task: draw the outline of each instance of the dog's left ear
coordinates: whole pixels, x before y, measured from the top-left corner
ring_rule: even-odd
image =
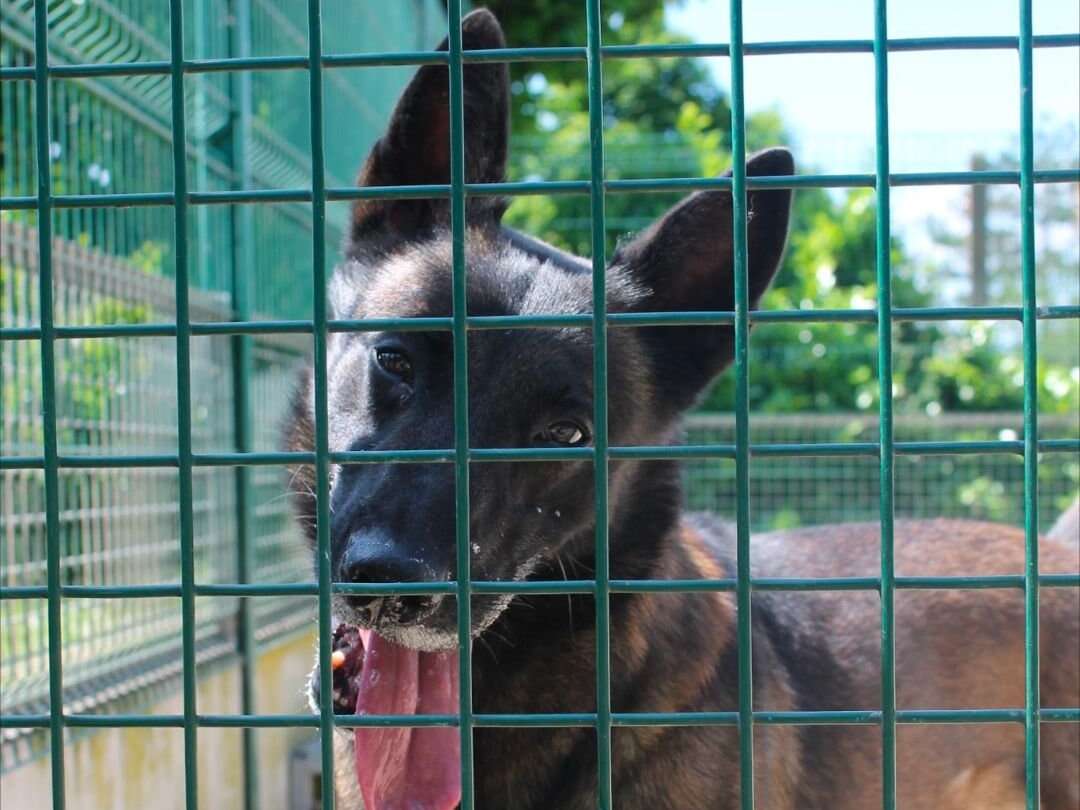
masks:
[[[622,273],[650,292],[633,306],[638,311],[732,311],[734,307],[733,209],[729,190],[697,192],[681,202],[641,234],[617,250],[610,263],[609,273]],[[659,396],[677,412],[690,407],[712,379],[730,363],[734,354],[734,329],[730,326],[661,327],[639,329],[655,365],[655,379]],[[747,193],[748,287],[750,306],[754,308],[778,269],[786,240],[792,194],[790,189],[758,189]],[[772,148],[752,155],[746,163],[746,176],[778,176],[794,174],[794,159],[785,148]]]
[[[359,175],[358,186],[446,184],[450,182],[450,140],[449,73],[447,65],[426,65],[420,68],[398,101],[386,133],[375,144]],[[507,64],[482,62],[463,65],[463,90],[465,134],[465,180],[471,183],[501,182],[505,177],[509,121],[509,74]],[[449,222],[449,200],[445,199],[357,200],[353,210],[347,255],[356,255],[359,241],[382,234],[398,238],[411,238],[439,223]],[[493,49],[506,47],[502,30],[493,13],[481,8],[462,18],[463,50]],[[502,207],[487,197],[469,200],[469,216],[501,217]],[[448,51],[448,40],[442,41],[437,50]]]

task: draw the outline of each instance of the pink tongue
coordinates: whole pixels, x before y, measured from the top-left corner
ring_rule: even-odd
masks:
[[[367,728],[355,729],[356,771],[366,810],[451,810],[458,805],[461,796],[459,731],[452,727],[399,728]],[[457,714],[459,706],[458,656],[456,652],[421,652],[396,645],[372,632],[361,630],[364,656],[356,708],[356,714]]]

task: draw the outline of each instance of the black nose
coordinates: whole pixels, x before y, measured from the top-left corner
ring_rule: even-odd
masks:
[[[339,565],[339,581],[347,583],[367,584],[374,583],[412,583],[438,580],[434,570],[413,553],[379,533],[366,531],[353,533],[349,538]],[[431,601],[429,596],[400,597],[391,597],[399,606],[399,620],[407,620],[420,614]],[[369,607],[384,596],[378,595],[350,594],[345,598],[355,608]]]

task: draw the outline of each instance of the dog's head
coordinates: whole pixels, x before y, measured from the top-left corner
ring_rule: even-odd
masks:
[[[589,328],[471,330],[468,335],[468,433],[471,448],[588,447],[593,439],[593,342]],[[455,416],[453,342],[449,332],[388,331],[332,334],[328,349],[329,434],[331,451],[453,448]],[[455,578],[455,471],[452,464],[338,464],[331,469],[331,564],[334,580],[349,582],[442,581]],[[587,556],[594,525],[593,463],[587,459],[555,462],[473,462],[470,467],[469,516],[472,574],[477,579],[523,579],[557,571],[560,555]],[[448,199],[364,199],[355,204],[342,262],[331,281],[332,316],[343,319],[449,316],[452,312],[452,242]],[[732,198],[727,189],[694,193],[613,254],[606,273],[607,306],[610,312],[734,310]],[[716,325],[613,328],[608,331],[609,442],[614,445],[671,443],[679,417],[733,358],[734,329]],[[490,197],[470,197],[465,214],[468,315],[589,314],[593,308],[590,265],[502,228],[503,203]],[[421,67],[397,104],[386,134],[376,143],[360,174],[361,186],[449,183],[448,69],[440,64]],[[467,183],[504,181],[507,152],[509,95],[506,65],[473,62],[464,67],[465,162]],[[456,645],[454,600],[429,597],[372,598],[336,595],[334,612],[347,623],[366,626],[405,646],[432,650]],[[790,190],[749,191],[747,208],[748,288],[752,305],[763,294],[780,261],[788,224]],[[503,35],[492,14],[480,10],[464,18],[464,48],[502,48]],[[292,448],[313,449],[312,380],[309,372],[297,400],[290,432]],[[635,462],[613,463],[609,491],[613,522],[634,491]],[[747,163],[748,175],[786,175],[794,172],[790,153],[777,148],[754,155]],[[482,596],[473,601],[474,632],[480,633],[508,606],[507,598]],[[310,525],[315,511],[309,470],[297,469],[293,478],[298,502]]]

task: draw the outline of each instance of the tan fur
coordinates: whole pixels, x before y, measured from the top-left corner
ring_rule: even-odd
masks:
[[[1013,762],[1002,762],[978,768],[966,768],[949,783],[941,806],[943,810],[1023,810],[1026,805],[1022,776]]]
[[[1080,549],[1080,497],[1078,497],[1066,511],[1058,519],[1048,534],[1048,537],[1074,548]]]
[[[895,604],[897,708],[1022,708],[1024,704],[1024,603],[1022,591],[1011,589],[898,591]],[[1023,779],[1024,737],[1019,726],[991,724],[975,726],[901,726],[898,732],[898,792],[905,810],[938,810],[948,798],[957,807],[984,808],[979,799],[998,787],[1009,797],[1012,781]],[[921,522],[896,521],[895,533],[896,571],[900,576],[960,576],[1022,573],[1024,561],[1024,536],[1019,529],[986,523],[940,520]],[[797,577],[876,576],[879,572],[879,527],[875,524],[830,526],[756,537],[752,559],[753,576]],[[874,594],[821,594],[800,597],[818,601],[816,612],[804,618],[855,678],[849,706],[831,708],[877,708],[880,678],[879,601]],[[1071,588],[1042,588],[1040,601],[1041,701],[1045,707],[1080,706],[1080,593]],[[1075,724],[1044,724],[1042,751],[1043,806],[1049,810],[1080,809],[1080,728]],[[880,750],[868,750],[852,740],[841,743],[859,778],[849,793],[832,805],[838,809],[872,807],[879,802]],[[1040,550],[1043,572],[1076,573],[1075,554],[1045,539]]]

